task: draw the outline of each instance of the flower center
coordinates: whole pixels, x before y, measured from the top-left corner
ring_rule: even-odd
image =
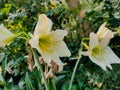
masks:
[[[97,57],[97,56],[102,54],[102,48],[99,46],[97,46],[93,48],[92,51],[92,56]]]
[[[51,51],[52,47],[52,42],[51,37],[48,37],[47,36],[39,38],[39,44],[38,42],[39,48],[43,51]]]

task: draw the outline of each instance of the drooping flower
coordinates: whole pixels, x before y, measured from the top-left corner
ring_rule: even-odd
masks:
[[[0,47],[3,47],[10,44],[18,35],[16,34],[12,34],[8,29],[3,26],[3,24],[1,24],[0,27]]]
[[[59,30],[51,31],[52,26],[52,22],[45,14],[41,14],[40,16],[39,14],[39,19],[35,28],[34,34],[32,38],[31,38],[29,42],[32,47],[37,49],[38,51],[41,55],[47,64],[50,65],[51,60],[53,60],[58,66],[59,64],[59,70],[60,72],[63,68],[63,64],[64,65],[61,61],[59,57],[68,56],[72,55],[71,54],[63,40],[64,36],[68,35],[67,34],[67,31],[63,30]]]
[[[108,45],[110,41],[111,38],[113,38],[115,33],[111,31],[105,27],[105,24],[103,24],[98,31],[97,34],[96,34],[92,32],[90,34],[89,49],[87,52],[83,52],[83,55],[89,56],[89,57],[92,61],[98,65],[104,70],[106,70],[106,66],[110,68],[111,70],[112,68],[110,64],[119,63],[120,63],[120,61],[119,56],[118,58],[109,46],[108,48]]]

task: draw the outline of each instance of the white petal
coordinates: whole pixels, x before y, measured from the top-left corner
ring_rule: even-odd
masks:
[[[120,61],[120,58],[117,56],[115,54],[112,50],[111,48],[107,47],[105,50],[105,55],[104,55],[109,63],[112,64],[117,64],[118,63],[119,65]]]
[[[14,35],[13,36],[5,38],[1,40],[0,41],[0,47],[3,47],[10,44],[10,43],[18,36]]]
[[[13,35],[7,28],[6,29],[2,23],[0,26],[0,33],[11,35]]]
[[[117,32],[113,32],[106,27],[105,28],[106,23],[106,22],[102,24],[99,29],[97,33],[97,35],[101,38],[99,39],[109,38],[110,38],[110,39],[114,37],[114,34]]]
[[[0,27],[0,40],[2,40],[6,38],[8,38],[14,35],[8,30],[8,29],[3,26],[3,24],[1,24]]]
[[[33,36],[29,41],[29,43],[33,48],[40,49],[38,47],[38,43],[39,41],[37,36]]]
[[[61,71],[62,70],[64,65],[59,58],[56,52],[54,51],[53,51],[50,53],[48,53],[44,51],[44,52],[41,53],[42,56],[45,62],[50,66],[50,63],[52,59],[59,67],[59,71]]]
[[[102,61],[97,59],[92,56],[89,56],[89,57],[92,61],[93,62],[98,65],[104,70],[106,70],[106,65],[107,64],[103,63],[103,59]]]
[[[109,67],[108,68],[112,70],[112,66],[109,64],[105,64]]]
[[[56,30],[52,32],[47,36],[52,37],[52,40],[55,41],[63,40],[65,38],[63,37],[67,35],[67,31],[63,30]]]
[[[108,46],[111,38],[105,38],[100,41],[100,46],[104,49],[106,49]]]
[[[41,54],[41,51],[39,51],[43,59],[49,66],[51,66],[50,62],[51,62],[52,59],[51,59],[50,55],[45,52],[42,52]]]
[[[99,35],[99,36],[104,33],[104,31],[106,27],[105,28],[106,22],[104,22],[99,28],[98,33],[97,31],[97,35]]]
[[[93,49],[94,47],[99,45],[99,39],[97,35],[95,33],[91,32],[90,35],[90,39],[89,43],[90,49]]]
[[[12,34],[8,29],[3,26],[3,24],[1,24],[0,27],[0,47],[3,47],[10,44],[18,35],[16,34]]]
[[[47,34],[50,32],[52,26],[52,22],[45,14],[41,14],[39,17],[37,24],[35,28],[34,36],[35,35],[39,35],[39,36]]]
[[[67,31],[65,30],[60,29],[56,29],[55,31],[55,35],[62,39],[65,38],[63,37],[67,35]]]
[[[60,42],[56,42],[56,43],[52,45],[54,46],[53,49],[57,52],[58,56],[62,57],[67,56],[71,56],[71,54],[69,50],[64,42],[65,41],[58,41]]]

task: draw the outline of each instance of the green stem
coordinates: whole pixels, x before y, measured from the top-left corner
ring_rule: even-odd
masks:
[[[30,36],[26,33],[25,32],[21,32],[21,35],[25,35],[28,39],[29,37]]]
[[[29,35],[24,32],[21,32],[15,35],[20,36],[17,38],[21,38],[27,40],[29,39]],[[23,35],[24,35],[24,36],[23,37]]]
[[[26,40],[29,40],[25,37],[16,37],[18,38]]]
[[[56,90],[55,78],[53,78],[52,81],[53,86],[53,90]]]
[[[39,58],[35,51],[33,49],[32,52],[33,50],[33,55],[39,66],[39,67],[42,77],[43,78],[46,89],[46,90],[50,90],[49,86],[44,75],[44,73],[42,69],[41,62],[40,64]]]
[[[70,82],[70,84],[68,90],[71,90],[73,81],[75,76],[76,70],[78,66],[80,60],[82,56],[81,57],[81,53],[83,49],[84,42],[85,40],[89,40],[89,38],[82,38],[81,43],[80,49],[79,52],[79,56],[75,65],[72,75]]]
[[[71,90],[73,81],[76,71],[77,67],[79,63],[80,59],[78,59],[74,68],[73,73],[71,78],[70,85],[68,90]]]

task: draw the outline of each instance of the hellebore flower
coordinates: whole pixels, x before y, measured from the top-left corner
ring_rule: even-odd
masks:
[[[64,36],[68,35],[67,34],[67,31],[63,30],[59,30],[51,31],[52,26],[52,22],[45,14],[41,14],[40,16],[39,14],[39,19],[35,28],[34,34],[30,40],[29,42],[32,47],[37,49],[39,53],[40,53],[44,60],[48,65],[52,65],[50,63],[52,59],[59,67],[59,71],[61,71],[63,69],[63,65],[64,65],[61,61],[59,57],[68,56],[72,55],[71,54],[63,40]]]
[[[0,47],[3,47],[10,44],[18,35],[16,34],[12,34],[8,29],[3,26],[3,24],[1,24],[0,27]]]
[[[110,47],[108,47],[109,42],[111,38],[113,38],[115,33],[111,31],[105,27],[105,24],[103,24],[98,31],[97,34],[96,34],[92,32],[90,34],[89,49],[88,51],[82,53],[83,55],[88,56],[89,56],[89,57],[92,61],[98,65],[104,70],[106,70],[106,66],[110,68],[111,70],[112,68],[110,64],[119,63],[120,63],[120,60],[115,54]]]

